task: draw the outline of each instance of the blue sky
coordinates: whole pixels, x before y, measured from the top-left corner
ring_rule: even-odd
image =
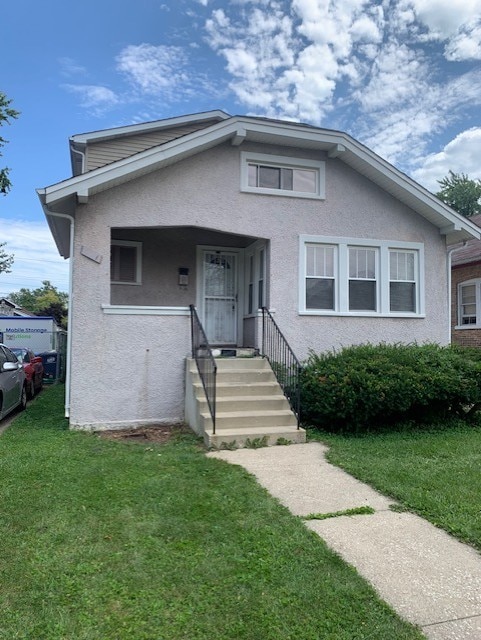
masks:
[[[21,112],[19,119],[0,131],[9,142],[3,149],[0,165],[11,167],[12,192],[0,199],[0,239],[17,258],[11,274],[0,274],[0,297],[24,287],[35,288],[46,278],[64,291],[68,286],[67,263],[58,257],[34,189],[46,186],[71,176],[67,138],[73,134],[219,108],[233,114],[249,114],[296,120],[348,132],[434,192],[449,169],[481,179],[481,0],[139,0],[127,2],[101,0],[70,3],[63,0],[17,0],[2,6],[1,71],[0,90],[13,100],[12,106]]]

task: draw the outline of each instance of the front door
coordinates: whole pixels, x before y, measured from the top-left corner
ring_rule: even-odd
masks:
[[[237,309],[238,297],[237,293],[238,273],[238,254],[234,252],[210,250],[203,250],[203,304],[204,326],[209,342],[214,345],[237,345]]]

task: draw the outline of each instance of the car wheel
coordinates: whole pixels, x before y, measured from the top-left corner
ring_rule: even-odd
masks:
[[[26,410],[25,409],[27,405],[27,387],[25,384],[22,388],[22,391],[20,401],[20,405],[19,407],[20,411]]]
[[[32,400],[35,394],[35,386],[32,378],[28,387],[28,398]]]

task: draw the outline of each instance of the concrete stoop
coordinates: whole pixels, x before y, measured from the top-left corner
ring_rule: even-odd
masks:
[[[194,359],[187,359],[186,368],[186,420],[198,435],[202,436],[207,446],[220,449],[225,448],[267,446],[292,443],[304,443],[306,439],[305,430],[297,428],[297,420],[267,360],[258,356],[248,357],[216,357],[217,369],[216,434],[213,433],[212,420]]]

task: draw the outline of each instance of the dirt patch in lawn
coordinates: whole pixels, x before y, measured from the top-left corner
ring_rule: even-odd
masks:
[[[138,442],[144,445],[146,442],[165,443],[184,434],[192,434],[191,430],[187,425],[162,425],[127,429],[102,431],[95,432],[100,438],[119,441]]]

